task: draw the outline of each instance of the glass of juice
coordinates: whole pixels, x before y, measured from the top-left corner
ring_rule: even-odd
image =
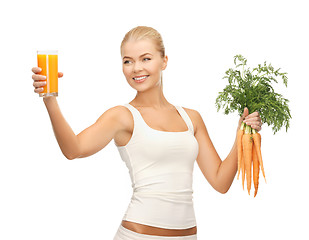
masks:
[[[46,84],[43,88],[45,89],[38,95],[41,97],[54,96],[58,96],[58,51],[37,51],[37,55],[38,65],[42,70],[39,75],[43,75],[46,76]]]

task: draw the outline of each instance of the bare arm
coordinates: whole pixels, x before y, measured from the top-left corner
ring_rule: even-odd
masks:
[[[52,125],[54,132],[56,138],[60,148],[65,157],[70,160],[77,158],[81,158],[89,156],[97,152],[105,147],[114,137],[117,131],[121,128],[121,124],[118,120],[119,109],[116,107],[111,108],[104,112],[96,122],[81,132],[77,136],[73,131],[63,116],[61,112],[57,102],[56,97],[48,97],[43,99],[44,100]]]
[[[97,121],[77,135],[73,131],[65,119],[60,110],[56,97],[45,97],[43,100],[48,112],[56,139],[62,152],[66,158],[70,160],[89,156],[97,152],[106,146],[114,137],[117,132],[120,131],[123,126],[121,123],[119,116],[121,110],[117,106],[109,109],[101,115]],[[43,83],[39,81],[44,79],[38,74],[33,75],[35,91],[38,94],[41,90],[40,88]],[[40,71],[36,68],[32,68],[34,73],[38,73]]]
[[[230,152],[226,158],[222,161],[219,156],[209,136],[204,122],[200,114],[196,111],[194,111],[194,121],[196,125],[196,129],[195,136],[199,144],[199,153],[197,159],[197,163],[203,174],[207,180],[211,185],[214,189],[221,193],[226,193],[230,187],[233,181],[237,171],[237,154],[236,137],[236,133],[234,144]],[[249,115],[248,114],[246,109],[243,116],[247,116],[248,120],[248,124],[260,131],[261,120],[258,113],[253,113]],[[238,128],[242,122],[242,118],[240,118]]]
[[[56,97],[48,97],[43,99],[49,115],[55,136],[59,146],[61,150],[65,157],[71,160],[77,156],[79,151],[79,145],[77,136],[75,134],[63,116],[61,112],[57,102]]]

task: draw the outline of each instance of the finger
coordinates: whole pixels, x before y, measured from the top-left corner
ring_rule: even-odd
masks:
[[[246,120],[242,121],[248,125],[252,125],[254,124],[257,125],[262,125],[262,122],[260,118],[257,117],[255,118],[244,119]]]
[[[59,78],[63,77],[63,73],[62,72],[58,72],[58,76]]]
[[[260,130],[262,126],[262,123],[257,121],[253,121],[255,122],[246,122],[246,126],[247,125],[254,129]]]
[[[245,106],[244,111],[242,115],[239,120],[239,124],[241,124],[241,122],[243,122],[248,114],[249,112],[247,106],[246,108]]]
[[[44,89],[42,88],[35,88],[34,91],[35,93],[39,93],[44,91]]]
[[[257,130],[255,131],[259,131],[263,128],[261,126],[257,125],[251,125],[251,128]]]
[[[262,122],[262,119],[259,117],[247,117],[249,118],[245,118],[244,123],[247,123],[252,122],[250,123],[257,122]]]
[[[261,122],[261,118],[259,117],[246,117],[244,121],[245,123],[248,122],[252,122],[256,121],[257,122]]]
[[[41,72],[43,70],[41,68],[37,67],[33,67],[32,70],[32,72],[36,74]]]
[[[260,117],[259,113],[258,112],[254,112],[252,113],[247,116],[246,115],[246,120],[247,118],[256,117]]]
[[[245,118],[247,115],[248,117],[249,111],[247,107],[246,107],[245,106],[242,117]]]
[[[46,81],[34,81],[33,86],[36,88],[40,88],[46,85]]]
[[[33,73],[32,78],[35,82],[36,81],[46,80],[46,76],[42,75],[34,74]]]

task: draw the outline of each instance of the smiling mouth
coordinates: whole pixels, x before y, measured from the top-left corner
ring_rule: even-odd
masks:
[[[134,77],[133,80],[138,81],[144,80],[144,79],[148,78],[149,75],[144,76]]]

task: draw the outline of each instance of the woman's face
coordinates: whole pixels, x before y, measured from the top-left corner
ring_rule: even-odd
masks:
[[[130,86],[138,91],[144,91],[155,86],[160,86],[161,82],[161,72],[166,68],[167,62],[167,57],[162,58],[160,54],[152,40],[139,40],[137,41],[129,41],[124,44],[122,48],[122,60],[123,72]]]

